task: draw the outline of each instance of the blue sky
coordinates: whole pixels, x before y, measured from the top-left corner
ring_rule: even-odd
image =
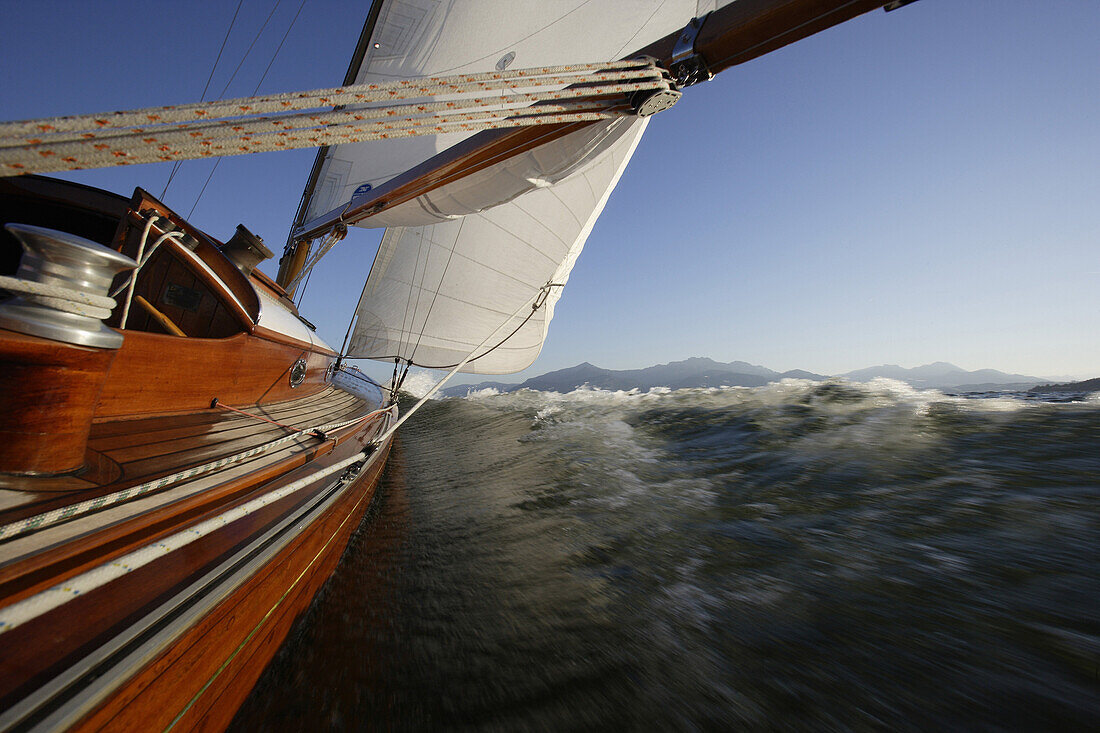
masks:
[[[882,362],[912,366],[943,359],[968,369],[990,367],[1028,375],[1100,375],[1100,42],[1100,4],[1089,0],[921,1],[892,13],[875,12],[743,65],[689,90],[678,106],[656,117],[589,240],[557,310],[543,355],[523,377],[587,361],[608,368],[632,368],[696,355],[834,374]],[[0,2],[6,31],[0,92],[4,119],[16,119],[187,102],[199,98],[236,3]],[[314,153],[298,151],[224,160],[191,217],[195,224],[222,238],[243,222],[280,250]],[[309,0],[259,91],[276,92],[335,85],[342,78],[363,19],[345,3]],[[302,306],[329,342],[339,345],[375,249],[377,233],[359,230],[318,267]],[[301,1],[283,0],[228,91],[229,97],[251,94]],[[217,97],[275,1],[247,0],[211,87]],[[127,194],[138,184],[160,195],[169,166],[155,165],[73,173],[66,177]],[[164,198],[184,215],[190,210],[213,164],[187,162]]]

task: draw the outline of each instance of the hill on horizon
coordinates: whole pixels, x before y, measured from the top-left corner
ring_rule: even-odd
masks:
[[[852,381],[862,382],[881,377],[896,379],[907,383],[916,388],[952,389],[962,391],[986,391],[1000,389],[1025,389],[1048,380],[1034,376],[1006,373],[992,369],[984,369],[968,371],[948,362],[940,361],[908,369],[895,365],[880,365],[852,371],[839,375]]]
[[[515,389],[527,388],[545,391],[569,391],[585,384],[595,388],[612,390],[647,389],[658,387],[672,388],[736,386],[757,387],[795,374],[782,373],[742,361],[722,363],[704,357],[694,357],[689,359],[632,370],[607,370],[585,362],[574,367],[555,371],[526,380]],[[821,374],[797,378],[825,379]]]
[[[618,370],[605,369],[587,362],[534,377],[517,384],[489,381],[471,385],[456,385],[442,390],[446,396],[464,396],[470,392],[490,388],[505,392],[529,389],[565,393],[584,386],[608,390],[650,389],[660,387],[673,389],[729,386],[756,387],[788,378],[822,381],[830,376],[798,369],[781,372],[743,361],[721,362],[705,357],[692,357],[687,359],[638,369]],[[899,380],[918,388],[932,388],[966,391],[1024,390],[1052,380],[1025,375],[1004,373],[993,369],[968,371],[950,363],[942,361],[911,368],[887,364],[869,367],[837,375],[852,381],[863,382],[882,377]]]

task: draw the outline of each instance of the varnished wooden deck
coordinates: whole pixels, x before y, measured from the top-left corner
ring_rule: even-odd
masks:
[[[0,486],[9,496],[0,505],[0,524],[68,504],[132,487],[153,479],[231,456],[254,447],[293,434],[293,430],[218,408],[199,412],[137,419],[107,421],[93,425],[89,441],[89,463],[93,469],[76,476],[31,479],[0,476]],[[364,399],[330,386],[321,392],[299,399],[248,408],[248,412],[300,430],[353,419],[372,408]],[[311,435],[304,435],[285,445],[283,452],[321,442]]]
[[[300,430],[341,423],[370,413],[377,406],[345,390],[329,387],[318,393],[294,400],[247,408],[248,413],[281,423],[286,427],[218,408],[184,414],[102,422],[93,426],[88,452],[108,480],[96,484],[94,477],[0,480],[1,526],[15,527],[42,515],[103,497],[105,505],[31,532],[9,533],[0,538],[0,591],[20,597],[53,582],[57,573],[83,566],[117,541],[119,550],[145,537],[161,525],[168,526],[239,499],[253,487],[333,450],[340,429],[322,438],[311,433],[295,434]],[[284,442],[251,456],[151,490],[148,482],[227,459],[286,437]],[[112,498],[129,489],[143,491],[140,497]],[[363,425],[353,425],[348,430],[361,430]]]
[[[85,709],[52,697],[67,674],[92,683],[99,700],[142,666],[109,650],[135,628],[157,630],[147,649],[168,655],[203,654],[213,660],[212,680],[222,663],[256,624],[264,624],[269,616],[236,616],[237,604],[252,600],[280,610],[263,647],[261,667],[332,567],[369,502],[388,451],[388,441],[372,454],[357,479],[321,471],[357,454],[393,420],[393,410],[381,411],[368,399],[334,387],[291,401],[248,407],[249,416],[220,409],[98,423],[93,427],[88,454],[97,457],[99,474],[111,473],[110,479],[96,483],[94,476],[80,478],[84,485],[64,487],[58,479],[39,479],[42,490],[27,490],[28,480],[0,492],[21,499],[0,509],[0,526],[21,527],[48,515],[54,519],[28,530],[0,537],[0,612],[25,600],[34,605],[84,572],[103,569],[125,554],[146,548],[249,503],[249,513],[207,530],[183,549],[157,556],[136,569],[67,599],[63,607],[42,609],[4,634],[5,655],[0,655],[0,712],[21,699],[74,714]],[[216,606],[234,622],[215,624],[220,640],[207,647],[171,646],[188,625],[170,625],[177,614],[187,613],[190,625]],[[138,494],[129,493],[165,477],[282,440],[272,448]],[[90,648],[107,655],[118,674],[100,685],[93,663],[84,658]],[[153,664],[148,680],[133,683],[134,694],[164,676],[162,667]],[[174,691],[195,681],[186,676],[163,683]],[[319,435],[299,431],[354,421]],[[310,554],[294,550],[301,541],[318,545]],[[297,481],[296,494],[275,491]],[[78,504],[82,513],[56,518]],[[110,718],[130,713],[110,708]],[[140,716],[149,716],[149,708],[140,704]],[[284,560],[267,564],[275,552]],[[287,589],[296,589],[292,604]],[[233,694],[247,694],[247,685]],[[321,553],[332,544],[334,553]]]

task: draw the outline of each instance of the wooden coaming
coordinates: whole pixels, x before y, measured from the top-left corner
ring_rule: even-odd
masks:
[[[138,331],[127,331],[121,348],[114,350],[84,348],[0,329],[0,360],[7,376],[0,394],[0,411],[6,418],[0,429],[0,473],[72,474],[77,483],[94,461],[86,457],[86,442],[92,423],[206,409],[215,398],[227,405],[267,404],[318,393],[326,388],[328,371],[335,355],[325,347],[309,345],[264,329],[259,336],[242,332],[224,339],[195,339]],[[290,385],[290,370],[299,359],[306,360],[306,379],[295,388]],[[33,489],[33,482],[22,482],[19,488]]]
[[[282,343],[242,333],[223,339],[184,338],[147,332],[128,332],[103,387],[96,413],[96,421],[129,416],[143,416],[159,412],[188,411],[208,408],[214,397],[229,405],[263,404],[317,392],[326,386],[325,374],[334,357],[327,350],[313,349],[287,339]],[[290,386],[289,370],[300,357],[307,361],[306,381],[295,389]]]
[[[319,519],[281,551],[278,556],[191,629],[180,640],[127,682],[110,700],[88,715],[74,729],[80,731],[162,729],[174,721],[185,730],[224,730],[287,635],[295,620],[307,609],[314,595],[329,577],[370,502],[390,447],[388,442],[358,481],[357,490],[345,492]]]
[[[331,479],[321,479],[317,485],[280,500],[184,548],[5,634],[5,654],[0,659],[0,710],[11,704],[87,654],[90,650],[152,610],[213,565],[250,542],[274,522],[312,499]],[[166,535],[220,513],[358,451],[389,422],[389,411],[364,424],[351,426],[298,452],[289,470],[286,460],[263,471],[249,471],[249,480],[230,482],[218,490],[207,491],[75,541],[32,557],[28,561],[0,567],[0,589],[6,605]],[[329,573],[368,502],[384,460],[384,452],[373,456],[369,470],[299,538],[281,551],[277,569],[263,569],[248,586],[258,585],[266,590],[239,590],[219,608],[226,609],[295,590],[265,634],[261,651],[250,650],[244,658],[257,663],[256,653],[266,663],[287,628]],[[163,650],[182,666],[171,665],[173,674],[190,667],[192,654],[204,659],[236,648],[241,639],[233,636],[245,625],[255,625],[257,618],[243,613],[244,607],[230,612],[230,625],[224,629],[216,621],[201,621],[204,637],[215,628],[219,637],[177,649],[174,644]],[[103,423],[104,435],[92,438],[108,451],[121,440],[127,422],[135,435],[147,426],[160,428],[149,432],[148,446],[171,447],[182,428],[168,427],[173,420],[187,422],[199,436],[207,430],[195,414]],[[320,418],[326,400],[306,397],[266,411],[277,419]],[[323,416],[329,419],[370,409],[368,402],[331,391],[330,397],[343,406]],[[148,720],[151,713],[142,701],[135,709],[127,705],[98,719],[119,715],[130,723],[110,722],[112,729]],[[197,690],[184,685],[193,678],[188,674],[185,681],[175,680],[165,689],[179,707]],[[218,433],[240,433],[251,418],[235,415],[215,426]],[[223,680],[239,691],[227,693],[238,703],[249,692],[236,672]],[[285,574],[305,562],[312,570],[302,582],[288,584]],[[320,558],[310,549],[319,542],[328,549]],[[136,695],[147,683],[136,682],[131,694]],[[286,431],[260,422],[261,430]],[[113,697],[104,704],[117,707],[121,698]],[[168,709],[156,701],[153,708],[160,713]],[[217,713],[232,716],[232,709]]]
[[[97,402],[108,368],[115,356],[115,351],[74,346],[0,329],[0,363],[4,376],[4,384],[0,391],[0,471],[15,473],[55,474],[78,471],[84,466],[85,448]]]

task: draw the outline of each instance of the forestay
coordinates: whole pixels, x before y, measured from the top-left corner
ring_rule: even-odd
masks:
[[[525,368],[537,357],[563,283],[645,128],[644,120],[629,117],[595,124],[360,222],[362,226],[389,226],[361,298],[348,355],[354,358],[405,359],[422,366],[454,366],[498,327],[503,340],[528,316],[519,315],[511,325],[502,322],[546,285],[553,284],[543,306],[503,345],[493,340],[462,371],[488,374],[513,372]],[[687,0],[638,0],[610,3],[580,0],[387,0],[383,6],[356,83],[503,69],[612,61],[679,29],[724,2]],[[306,222],[347,206],[357,193],[374,188],[466,138],[468,134],[453,133],[434,136],[343,145],[328,150],[303,218]]]

